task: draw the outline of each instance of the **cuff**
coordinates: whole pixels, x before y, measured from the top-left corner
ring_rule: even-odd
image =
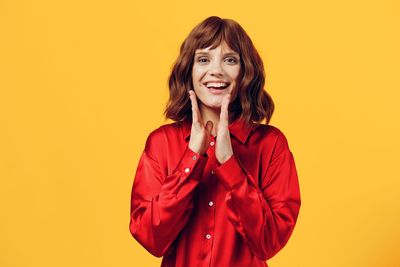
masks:
[[[200,181],[203,171],[204,167],[208,160],[208,158],[207,154],[203,155],[201,155],[191,150],[188,145],[187,146],[182,156],[176,169],[180,172],[186,177],[190,176],[194,179]]]
[[[233,154],[229,159],[222,164],[215,168],[215,173],[220,182],[222,183],[226,190],[230,191],[232,189],[246,180],[246,174],[243,170],[236,156]]]

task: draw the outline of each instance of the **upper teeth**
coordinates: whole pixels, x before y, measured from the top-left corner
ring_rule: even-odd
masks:
[[[209,87],[223,87],[228,85],[225,83],[219,83],[209,82],[211,83],[207,83],[206,86]]]

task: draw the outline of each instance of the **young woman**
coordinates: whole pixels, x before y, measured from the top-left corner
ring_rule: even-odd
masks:
[[[157,257],[163,256],[161,267],[190,267],[198,266],[225,267],[268,266],[266,262],[285,246],[295,227],[301,203],[298,179],[294,159],[285,136],[278,128],[268,124],[273,113],[274,105],[268,93],[263,90],[265,79],[263,63],[248,35],[238,23],[233,20],[213,16],[204,20],[193,29],[183,43],[169,79],[170,98],[165,111],[166,117],[176,122],[161,126],[150,133],[138,164],[131,194],[130,231],[133,236],[144,248]],[[265,118],[266,124],[261,123]]]

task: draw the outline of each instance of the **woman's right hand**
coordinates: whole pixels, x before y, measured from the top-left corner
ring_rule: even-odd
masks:
[[[191,101],[192,111],[192,123],[190,139],[189,144],[189,148],[193,151],[201,155],[205,155],[210,141],[210,137],[213,126],[212,120],[207,122],[205,126],[197,103],[197,97],[194,90],[189,90],[189,96]]]

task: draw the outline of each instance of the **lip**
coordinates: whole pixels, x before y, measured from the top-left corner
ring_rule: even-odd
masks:
[[[210,92],[217,95],[220,94],[224,94],[226,88],[224,89],[218,89],[220,90],[216,89],[209,89]]]
[[[227,89],[229,89],[230,85],[230,84],[225,88],[223,89],[219,89],[209,88],[203,84],[203,85],[207,90],[213,94],[220,95],[220,94],[224,94]]]
[[[209,80],[211,81],[207,81],[202,84],[206,85],[208,83],[228,83],[226,84],[230,85],[230,82],[222,80]]]

